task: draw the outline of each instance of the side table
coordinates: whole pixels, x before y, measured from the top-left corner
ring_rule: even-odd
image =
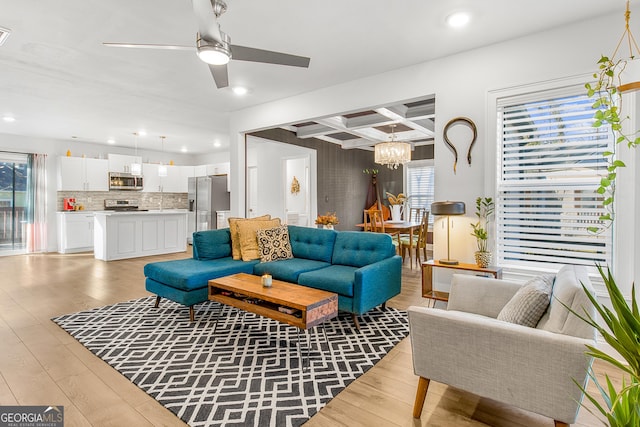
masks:
[[[435,301],[448,301],[449,292],[437,291],[433,289],[433,268],[437,267],[476,272],[486,275],[491,275],[497,279],[502,279],[502,267],[490,266],[486,268],[479,267],[475,264],[471,264],[461,263],[454,265],[443,264],[436,260],[428,260],[430,261],[423,262],[421,267],[422,279],[422,296]]]

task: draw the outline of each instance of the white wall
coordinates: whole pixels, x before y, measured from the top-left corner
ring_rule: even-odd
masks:
[[[436,200],[461,200],[467,204],[466,223],[456,224],[451,236],[451,256],[465,262],[473,262],[474,243],[467,226],[473,219],[473,203],[477,196],[488,194],[494,183],[488,183],[486,171],[495,166],[495,160],[486,158],[487,143],[494,141],[494,136],[488,134],[487,96],[489,91],[580,75],[589,76],[597,69],[596,62],[602,53],[612,52],[618,37],[608,37],[598,29],[620,28],[619,15],[615,14],[506,42],[327,88],[236,112],[231,117],[231,149],[232,187],[239,190],[232,197],[232,211],[244,213],[244,175],[232,171],[244,169],[244,132],[258,130],[324,116],[406,100],[433,93],[436,97],[435,162]],[[452,154],[445,145],[442,136],[443,127],[450,119],[459,116],[469,117],[477,124],[479,134],[473,153],[473,164],[468,167],[462,155],[455,175],[452,169]],[[446,255],[446,230],[435,226],[435,259]],[[438,274],[436,282],[449,282]]]

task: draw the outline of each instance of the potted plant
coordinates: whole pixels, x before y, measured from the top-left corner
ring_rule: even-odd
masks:
[[[315,222],[316,224],[321,226],[321,228],[329,229],[333,229],[335,225],[339,224],[339,221],[337,216],[335,212],[333,213],[328,212],[324,215],[319,215],[316,220]]]
[[[595,397],[591,395],[578,383],[587,398],[606,419],[607,424],[612,427],[633,426],[640,426],[640,314],[636,301],[634,285],[631,290],[632,305],[630,307],[617,285],[609,269],[605,272],[599,264],[597,267],[606,287],[611,303],[611,308],[599,303],[596,297],[585,288],[585,292],[596,309],[599,317],[606,326],[602,325],[588,315],[572,312],[577,316],[594,327],[609,345],[623,357],[624,363],[601,350],[592,346],[588,346],[587,354],[611,364],[622,371],[625,377],[618,391],[606,374],[605,376],[606,385],[602,386],[591,369],[589,375],[596,385],[605,403],[603,406]]]
[[[476,238],[477,250],[475,253],[475,259],[478,267],[485,268],[490,265],[492,258],[492,253],[488,249],[488,224],[494,213],[495,204],[492,198],[488,197],[478,197],[476,200],[476,210],[475,214],[478,219],[477,223],[471,224],[473,230],[471,234]]]

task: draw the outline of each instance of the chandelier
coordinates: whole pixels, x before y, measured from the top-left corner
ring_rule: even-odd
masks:
[[[394,129],[396,125],[392,123],[391,128],[391,141],[377,144],[375,146],[375,155],[374,159],[375,163],[385,165],[391,169],[397,169],[399,165],[404,164],[411,161],[411,146],[409,143],[396,141],[395,136]]]

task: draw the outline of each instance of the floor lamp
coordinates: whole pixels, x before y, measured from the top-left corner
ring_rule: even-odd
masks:
[[[443,202],[435,202],[431,204],[431,214],[435,216],[447,216],[447,259],[442,259],[437,262],[448,265],[457,265],[459,262],[450,258],[450,216],[457,215],[465,215],[465,206],[464,202],[459,202],[445,201]]]

